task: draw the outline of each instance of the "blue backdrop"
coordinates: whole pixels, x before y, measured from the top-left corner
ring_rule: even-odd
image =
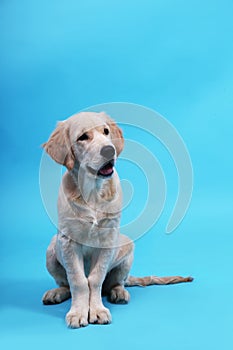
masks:
[[[233,2],[229,0],[122,1],[30,0],[9,0],[0,2],[1,50],[0,66],[1,72],[1,209],[1,318],[0,323],[1,343],[7,349],[19,347],[26,349],[55,347],[59,349],[74,347],[91,349],[116,348],[199,349],[231,349],[233,345],[232,268],[233,167],[232,163],[233,95],[233,21]],[[129,305],[109,305],[114,322],[107,326],[92,325],[80,330],[67,330],[64,319],[71,301],[56,306],[44,307],[40,300],[44,291],[55,286],[45,268],[45,250],[55,230],[42,205],[38,180],[39,165],[42,152],[40,147],[54,128],[55,123],[88,106],[111,101],[123,101],[141,104],[157,110],[173,124],[182,136],[189,150],[193,163],[195,179],[192,203],[184,221],[172,235],[165,235],[164,229],[168,216],[166,210],[155,227],[136,243],[135,260],[132,273],[136,275],[192,274],[196,280],[191,284],[131,289],[131,301]],[[169,182],[174,173],[167,171],[166,176]]]

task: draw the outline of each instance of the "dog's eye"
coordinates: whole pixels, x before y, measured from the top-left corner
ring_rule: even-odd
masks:
[[[109,134],[109,130],[106,128],[104,128],[104,134],[107,135]]]
[[[87,133],[85,133],[81,135],[77,140],[77,141],[81,141],[88,140],[89,137],[88,137]]]

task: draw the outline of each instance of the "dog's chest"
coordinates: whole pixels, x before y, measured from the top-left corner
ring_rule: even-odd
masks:
[[[120,223],[121,199],[121,190],[115,191],[115,195],[111,197],[101,195],[103,191],[95,192],[87,198],[84,196],[68,196],[61,186],[59,194],[58,206],[59,218],[59,230],[75,241],[82,244],[93,247],[108,247],[113,245],[118,236]]]
[[[120,218],[121,205],[121,201],[117,200],[113,200],[108,202],[105,200],[100,199],[102,198],[97,198],[93,201],[88,202],[83,199],[74,200],[69,202],[74,218],[75,218],[82,223],[90,230],[101,228],[105,228],[114,227]]]
[[[63,213],[59,221],[60,221],[59,227],[62,232],[78,243],[88,246],[93,247],[106,247],[104,248],[111,247],[114,245],[119,233],[120,219],[120,213],[108,213],[94,210],[94,209],[84,207],[79,205],[79,206]]]

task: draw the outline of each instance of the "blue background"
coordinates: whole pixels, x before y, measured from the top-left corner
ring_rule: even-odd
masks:
[[[205,349],[231,349],[233,345],[232,268],[232,248],[233,242],[232,221],[233,213],[232,190],[233,70],[232,62],[233,56],[233,2],[229,0],[151,1],[115,1],[4,0],[0,2],[1,68],[1,236],[0,253],[1,267],[1,338],[1,344],[8,348],[78,348],[97,349],[110,348]],[[145,105],[158,111],[172,123],[182,136],[189,150],[193,163],[195,179],[192,203],[184,221],[172,235],[165,235],[164,230],[170,211],[170,199],[158,224],[146,235],[136,242],[135,262],[132,271],[133,275],[149,275],[191,274],[196,278],[192,284],[131,289],[131,301],[129,305],[109,305],[114,322],[107,326],[92,325],[80,330],[68,330],[63,320],[71,302],[45,308],[40,300],[44,291],[55,286],[45,268],[45,250],[55,229],[46,214],[40,196],[38,176],[41,153],[40,145],[47,139],[57,120],[61,120],[88,106],[111,101],[124,101]],[[174,174],[172,169],[165,174],[171,185]]]

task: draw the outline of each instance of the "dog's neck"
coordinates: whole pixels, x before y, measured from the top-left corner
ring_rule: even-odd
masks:
[[[87,204],[90,203],[95,206],[95,204],[97,207],[100,200],[103,199],[106,201],[111,200],[114,196],[116,192],[116,189],[113,182],[113,178],[105,179],[99,178],[94,175],[89,173],[81,167],[75,167],[69,172],[77,188],[79,193],[82,198]]]

